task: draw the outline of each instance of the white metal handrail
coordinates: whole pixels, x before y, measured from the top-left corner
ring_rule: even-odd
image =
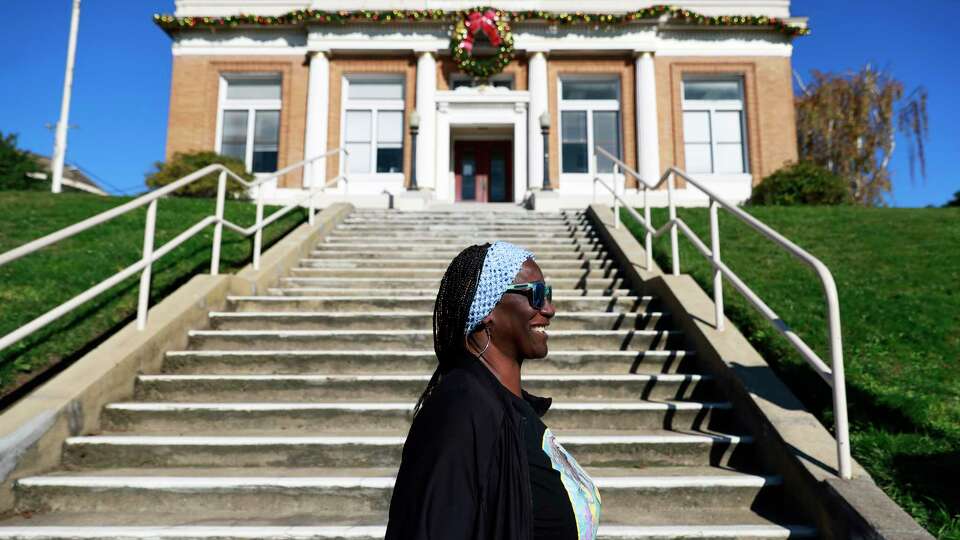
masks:
[[[607,184],[597,176],[593,180],[593,199],[597,202],[597,185],[604,187],[614,198],[615,228],[620,228],[620,204],[643,228],[647,271],[652,268],[652,241],[669,230],[671,249],[671,273],[679,276],[680,266],[678,244],[678,230],[682,232],[714,268],[713,282],[715,313],[715,328],[720,331],[724,330],[723,277],[771,323],[832,388],[839,473],[842,478],[851,479],[852,473],[839,304],[837,289],[832,273],[821,261],[745,211],[719,197],[708,188],[676,167],[669,167],[656,183],[651,183],[643,179],[637,172],[606,150],[597,146],[592,158],[597,172],[597,152],[613,162],[613,187]],[[718,211],[721,207],[813,269],[821,281],[826,302],[831,366],[827,365],[819,355],[784,322],[782,318],[720,259],[720,235]],[[711,246],[706,245],[676,213],[676,180],[678,176],[704,193],[709,199],[709,210]],[[668,221],[657,230],[652,226],[649,191],[660,187],[666,181],[667,187]],[[643,191],[644,216],[640,216],[622,197],[627,174],[634,177]],[[622,182],[616,181],[623,172]]]
[[[209,226],[214,225],[211,260],[211,274],[217,275],[219,271],[223,228],[226,227],[244,236],[254,236],[253,267],[259,270],[261,254],[263,229],[305,203],[308,210],[308,223],[313,224],[315,219],[317,194],[342,181],[348,190],[348,179],[345,173],[320,184],[307,186],[307,194],[287,204],[264,219],[264,184],[298,169],[303,169],[305,181],[311,177],[317,161],[335,154],[344,156],[344,172],[348,170],[349,151],[341,147],[301,161],[252,181],[246,181],[221,164],[211,164],[145,195],[11,250],[0,255],[0,266],[4,265],[147,205],[142,258],[138,261],[6,335],[0,338],[0,351],[57,320],[76,308],[137,273],[141,272],[137,314],[137,329],[144,330],[147,320],[152,264]],[[159,248],[154,248],[157,200],[214,172],[219,172],[215,213],[202,219]],[[250,190],[255,190],[256,206],[256,222],[249,227],[244,228],[224,218],[227,178],[232,179]]]

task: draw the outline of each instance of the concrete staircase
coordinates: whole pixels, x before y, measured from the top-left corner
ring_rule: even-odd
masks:
[[[17,481],[18,515],[0,522],[0,538],[327,539],[382,539],[394,476],[415,401],[433,369],[431,318],[436,287],[448,262],[464,245],[501,238],[530,248],[553,286],[557,313],[549,332],[550,357],[525,364],[524,384],[531,392],[554,397],[554,405],[544,420],[595,479],[603,496],[601,539],[816,537],[804,518],[793,513],[779,476],[753,467],[753,441],[733,424],[729,403],[714,391],[710,376],[698,374],[696,357],[654,298],[640,296],[622,278],[582,215],[521,212],[474,213],[371,211],[355,211],[265,296],[229,297],[229,311],[209,313],[210,327],[191,331],[188,350],[167,352],[162,373],[139,375],[132,401],[109,404],[101,414],[102,432],[71,438],[64,445],[62,470]]]

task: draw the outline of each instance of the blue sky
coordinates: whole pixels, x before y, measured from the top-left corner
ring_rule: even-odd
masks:
[[[810,17],[813,34],[795,41],[794,68],[806,79],[810,70],[841,71],[856,69],[866,63],[888,68],[910,89],[923,84],[929,93],[930,134],[927,149],[927,179],[909,180],[906,141],[900,140],[892,164],[894,182],[893,205],[920,206],[945,203],[960,186],[955,160],[960,156],[960,110],[954,96],[960,95],[960,70],[948,66],[958,64],[960,41],[953,22],[960,19],[960,1],[956,0],[793,0],[792,13]],[[94,174],[112,193],[142,192],[144,174],[164,155],[171,60],[169,38],[151,22],[153,12],[172,12],[173,0],[83,0],[72,109],[70,123],[77,126],[70,134],[67,160]],[[21,147],[43,154],[52,153],[53,133],[44,126],[58,120],[71,0],[0,1],[0,15],[6,22],[0,36],[0,109],[0,133],[18,133]]]

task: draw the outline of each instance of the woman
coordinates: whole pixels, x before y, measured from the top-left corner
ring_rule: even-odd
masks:
[[[434,310],[434,343],[439,365],[415,408],[391,502],[386,540],[489,540],[594,540],[598,526],[600,497],[590,478],[558,443],[540,419],[552,401],[526,393],[521,387],[521,366],[526,360],[546,357],[547,349],[546,329],[555,313],[550,290],[531,253],[507,242],[470,246],[454,258],[443,276]]]

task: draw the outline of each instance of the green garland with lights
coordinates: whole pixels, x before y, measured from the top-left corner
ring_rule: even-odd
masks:
[[[243,14],[220,17],[180,17],[160,14],[154,15],[154,22],[168,32],[179,30],[199,28],[211,29],[250,26],[301,26],[305,25],[358,23],[437,22],[455,24],[461,21],[471,12],[486,8],[476,8],[471,10],[365,10],[345,11],[299,10],[277,16],[247,15]],[[790,24],[782,19],[767,16],[737,15],[707,16],[688,10],[666,5],[657,5],[624,14],[599,14],[583,12],[561,13],[538,10],[534,11],[499,11],[507,21],[515,22],[541,22],[549,24],[570,25],[580,24],[593,25],[597,27],[627,24],[636,21],[665,17],[666,22],[703,26],[740,26],[769,28],[791,37],[807,35],[810,31],[807,27]]]
[[[450,48],[453,59],[461,71],[479,78],[484,79],[501,72],[513,60],[514,44],[513,35],[502,11],[486,8],[477,8],[467,12],[464,17],[457,21],[451,34],[451,43]],[[492,21],[482,20],[495,35],[496,43],[490,43],[497,50],[492,56],[486,57],[475,56],[472,51],[473,41],[478,35],[484,33],[481,28],[471,28],[471,24],[477,27],[478,21],[485,13],[490,14]],[[474,21],[470,20],[472,14]]]

